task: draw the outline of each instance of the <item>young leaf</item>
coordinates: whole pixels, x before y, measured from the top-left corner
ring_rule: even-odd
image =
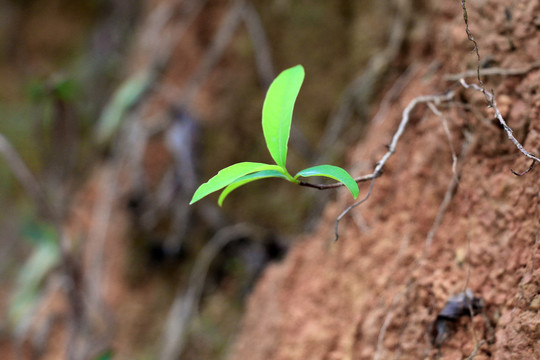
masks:
[[[213,177],[205,183],[200,186],[195,192],[191,201],[190,200],[190,205],[196,202],[209,194],[227,186],[239,178],[251,173],[264,170],[275,170],[281,172],[282,168],[276,165],[271,165],[262,163],[248,162],[242,162],[230,166],[219,171],[218,174]]]
[[[239,187],[253,181],[266,178],[273,177],[277,177],[282,178],[286,180],[290,180],[287,176],[278,171],[272,170],[265,170],[246,175],[236,180],[225,188],[221,194],[218,201],[219,206],[222,206],[223,202],[228,195],[230,193]]]
[[[305,75],[304,69],[301,65],[297,65],[280,73],[270,86],[263,105],[262,118],[263,131],[266,143],[270,153],[276,164],[285,169],[288,143],[294,105]]]
[[[297,173],[294,179],[296,179],[300,176],[304,177],[317,176],[322,176],[331,178],[340,182],[344,184],[349,190],[355,199],[359,196],[359,189],[357,184],[355,180],[343,169],[339,167],[331,165],[320,165],[306,169],[305,169]]]

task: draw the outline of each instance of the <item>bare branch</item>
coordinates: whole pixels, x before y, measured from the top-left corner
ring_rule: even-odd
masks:
[[[463,78],[459,79],[460,84],[467,89],[472,88],[483,93],[488,105],[494,109],[496,118],[507,133],[508,137],[523,154],[534,161],[540,162],[540,159],[533,154],[526,151],[516,138],[513,135],[512,129],[507,125],[498,108],[497,107],[493,91],[491,92],[487,91],[484,84],[481,79],[480,75],[480,57],[478,45],[471,32],[468,25],[468,15],[466,7],[466,0],[462,0],[463,15],[466,28],[465,28],[468,38],[474,45],[474,50],[477,56],[477,66],[476,71],[477,75],[477,79],[480,85],[466,83]]]
[[[333,241],[337,241],[339,237],[338,232],[339,223],[344,216],[357,206],[365,202],[370,196],[374,183],[375,179],[381,175],[384,167],[389,158],[395,153],[396,147],[399,140],[403,134],[410,118],[410,114],[417,105],[423,103],[433,103],[438,104],[442,102],[446,102],[452,100],[454,97],[454,91],[449,91],[448,93],[441,95],[436,95],[420,96],[412,100],[403,111],[401,121],[397,129],[392,138],[390,145],[388,146],[388,150],[377,164],[372,174],[367,175],[364,177],[371,177],[371,184],[365,197],[345,209],[338,217],[335,222],[334,233],[335,237]]]
[[[468,18],[468,14],[466,6],[466,0],[462,0],[461,2],[463,11],[463,16],[465,24],[465,30],[468,38],[474,45],[473,51],[476,53],[477,58],[477,62],[476,73],[477,79],[483,90],[484,92],[485,90],[484,83],[482,82],[480,72],[480,64],[481,58],[480,56],[478,44],[472,34],[472,33],[469,28]]]
[[[524,149],[520,142],[513,136],[513,130],[507,125],[498,108],[494,97],[493,93],[488,91],[484,88],[475,84],[470,84],[466,83],[464,79],[460,79],[460,84],[467,89],[471,88],[478,91],[482,92],[486,98],[486,100],[491,108],[495,111],[495,117],[499,122],[506,132],[508,137],[514,144],[522,154],[531,159],[535,161],[540,162],[540,158],[531,153]]]
[[[337,218],[335,222],[334,229],[334,242],[338,242],[337,241],[339,237],[339,224],[343,217],[348,214],[351,210],[360,205],[369,199],[370,196],[374,185],[375,179],[376,178],[373,174],[372,177],[368,191],[364,197],[360,200],[354,203],[345,209]]]
[[[518,69],[493,68],[483,69],[480,70],[480,76],[493,76],[497,75],[504,76],[513,76],[522,75],[526,74],[535,69],[540,67],[540,62],[537,61],[524,68]],[[444,79],[448,81],[458,81],[462,78],[473,77],[477,77],[477,70],[469,70],[464,72],[456,74],[449,74],[444,76]]]
[[[521,172],[517,172],[512,169],[509,170],[515,175],[518,176],[522,176],[530,172],[533,168],[536,163],[537,162],[533,159],[531,164],[525,171]]]
[[[303,186],[314,188],[321,190],[325,190],[329,189],[338,188],[344,186],[344,184],[339,182],[335,183],[327,184],[314,184],[303,181],[299,181],[298,185]],[[373,179],[380,176],[382,174],[367,174],[369,175],[364,175],[353,179],[358,183],[365,182]]]

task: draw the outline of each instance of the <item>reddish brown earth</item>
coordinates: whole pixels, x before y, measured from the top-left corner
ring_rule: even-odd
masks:
[[[462,158],[461,180],[425,257],[426,239],[452,177],[450,148],[440,120],[423,105],[413,111],[411,122],[382,176],[376,181],[371,198],[341,221],[339,242],[332,244],[334,219],[351,201],[344,191],[336,202],[328,205],[316,231],[302,236],[283,262],[267,269],[250,299],[241,332],[232,355],[233,359],[406,359],[437,358],[437,350],[430,345],[430,326],[448,298],[468,288],[484,300],[486,320],[479,315],[471,323],[465,316],[440,350],[441,359],[463,359],[475,354],[475,359],[540,359],[540,209],[538,169],[520,178],[512,174],[509,169],[525,170],[529,165],[493,120],[482,95],[458,88],[458,100],[446,108],[441,106],[451,129],[454,147]],[[351,149],[350,164],[374,163],[384,152],[400,120],[402,110],[415,96],[442,93],[454,85],[442,76],[474,68],[475,58],[465,32],[458,2],[449,2],[434,12],[426,25],[430,38],[412,46],[420,71],[391,106],[383,124],[372,124],[363,142]],[[540,57],[539,2],[535,1],[469,3],[469,21],[483,57],[492,59],[493,66],[513,69],[526,68]],[[519,76],[491,76],[486,81],[486,87],[494,89],[501,111],[519,139],[529,151],[540,154],[540,70],[536,69]],[[460,154],[466,130],[473,138],[466,152]],[[366,165],[359,165],[358,173],[371,171]],[[512,19],[505,18],[505,9]]]
[[[441,359],[460,359],[476,354],[475,359],[540,359],[540,209],[538,167],[518,178],[510,170],[524,171],[530,164],[511,143],[501,128],[495,123],[482,95],[445,80],[444,75],[475,69],[476,59],[466,35],[459,1],[426,6],[416,20],[406,48],[397,61],[400,65],[413,63],[414,77],[392,102],[383,120],[370,125],[364,137],[348,151],[348,167],[356,175],[370,172],[378,159],[384,154],[407,104],[417,96],[443,93],[451,88],[458,93],[452,102],[438,106],[448,122],[459,160],[460,181],[427,252],[425,242],[452,179],[452,152],[441,120],[422,104],[411,113],[411,121],[381,177],[376,180],[370,199],[344,218],[340,226],[340,241],[332,244],[334,219],[351,201],[349,194],[340,189],[336,201],[328,204],[315,231],[301,236],[283,261],[267,268],[250,297],[240,333],[231,350],[230,359],[435,359],[439,354],[430,344],[431,326],[448,298],[468,288],[485,302],[484,317],[462,318],[440,350]],[[108,329],[98,314],[90,321],[98,334],[112,334],[107,340],[119,359],[157,358],[164,319],[177,287],[188,275],[149,273],[133,282],[131,273],[143,267],[131,258],[133,236],[125,202],[135,177],[118,162],[98,165],[75,199],[65,228],[77,240],[87,265],[101,244],[89,235],[96,226],[94,206],[107,197],[111,180],[119,166],[117,192],[112,204],[105,241],[103,276],[99,291],[115,324]],[[527,69],[540,59],[540,3],[536,0],[510,1],[496,0],[468,2],[470,25],[484,59],[489,59],[489,68]],[[160,120],[170,109],[177,91],[196,69],[229,3],[215,0],[174,48],[173,56],[160,84],[170,84],[146,99],[137,111],[145,126],[160,125]],[[488,89],[494,88],[499,108],[518,139],[532,153],[540,154],[540,69],[535,68],[514,76],[492,76],[484,78]],[[243,55],[246,40],[240,35],[206,82],[194,105],[203,123],[219,128],[237,114],[228,101],[256,86],[244,69],[248,63],[253,73],[253,59]],[[158,43],[145,43],[142,39],[156,29],[148,16],[143,16],[128,67],[130,74],[149,67],[159,54]],[[170,158],[164,145],[154,138],[145,148],[144,168],[150,184],[158,183]],[[318,74],[318,81],[306,82],[306,92],[314,91],[315,101],[331,103],[336,97],[320,92],[327,78],[351,76],[333,67],[330,74]],[[51,336],[43,358],[56,359],[64,357],[66,333],[58,323]],[[259,118],[261,96],[239,97],[251,118]],[[65,298],[52,292],[49,313],[62,319],[66,312]],[[319,69],[326,63],[298,52],[280,57],[282,63],[314,61]],[[9,358],[13,344],[4,338],[0,343],[1,358]],[[151,14],[158,5],[174,1],[146,1],[143,13]],[[292,8],[289,1],[278,1],[273,9],[282,15]],[[219,296],[210,301],[220,314],[229,311]],[[232,84],[247,87],[237,94],[228,86]],[[298,106],[296,116],[308,110],[307,102]],[[205,350],[185,355],[200,359]],[[269,22],[267,32],[279,32],[279,23],[273,28]],[[358,59],[339,58],[345,65]],[[224,139],[217,146],[234,147]],[[235,131],[247,131],[236,123]],[[360,187],[364,194],[369,187],[365,184]],[[334,83],[329,89],[342,88]]]

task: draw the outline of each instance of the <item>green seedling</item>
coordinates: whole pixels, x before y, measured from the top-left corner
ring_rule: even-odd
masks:
[[[273,177],[281,178],[296,184],[301,184],[299,178],[318,176],[331,178],[344,184],[349,190],[355,199],[359,196],[359,189],[355,180],[342,168],[331,165],[320,165],[305,169],[292,176],[286,168],[286,159],[294,105],[305,76],[304,68],[300,65],[282,71],[272,83],[268,91],[263,105],[262,118],[262,124],[265,141],[271,156],[276,164],[269,164],[254,162],[243,162],[232,165],[223,169],[196,190],[190,203],[191,204],[218,190],[224,189],[217,203],[221,206],[227,195],[239,187],[256,180]]]

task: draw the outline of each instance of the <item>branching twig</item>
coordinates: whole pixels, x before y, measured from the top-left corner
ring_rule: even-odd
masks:
[[[484,84],[481,79],[480,64],[480,60],[481,60],[479,52],[478,45],[471,32],[468,25],[468,15],[466,7],[466,0],[461,0],[465,25],[465,29],[469,40],[474,44],[474,48],[477,58],[477,67],[476,69],[477,79],[480,85],[466,83],[463,78],[459,79],[460,84],[467,89],[472,88],[483,93],[487,103],[490,107],[494,109],[496,118],[499,122],[506,132],[508,137],[523,154],[534,161],[540,162],[540,159],[533,154],[526,151],[516,138],[513,135],[513,131],[506,123],[497,106],[493,92],[487,91]],[[525,172],[526,173],[532,169],[532,166]],[[513,171],[514,174],[519,175]]]
[[[344,216],[352,210],[352,209],[366,201],[370,196],[374,183],[375,179],[381,175],[384,167],[389,158],[394,154],[398,142],[408,124],[411,112],[418,104],[425,103],[433,103],[438,104],[453,99],[454,95],[453,90],[443,95],[436,95],[420,96],[412,100],[403,111],[401,121],[397,130],[393,136],[392,140],[388,148],[388,150],[377,164],[372,174],[364,176],[371,179],[370,187],[365,197],[351,205],[340,214],[336,220],[334,230],[335,237],[333,241],[337,241],[339,237],[338,232],[339,223]]]
[[[298,185],[308,187],[315,188],[320,190],[324,190],[336,188],[344,186],[344,184],[342,183],[320,184],[314,184],[307,182],[303,181],[299,181]],[[370,174],[354,178],[354,180],[358,183],[369,181],[381,175],[381,173],[379,174]]]
[[[474,46],[473,50],[475,53],[477,57],[477,64],[476,73],[477,79],[485,95],[485,88],[484,84],[481,79],[480,70],[480,66],[481,58],[480,56],[478,44],[472,34],[472,33],[469,28],[468,18],[468,14],[466,6],[466,0],[462,0],[461,2],[463,11],[463,16],[465,24],[465,29],[468,39],[472,42]]]
[[[508,137],[512,142],[518,149],[522,154],[536,162],[540,162],[540,158],[531,153],[524,149],[520,142],[513,136],[513,130],[507,125],[498,108],[494,97],[493,93],[488,91],[484,88],[475,84],[470,84],[466,83],[464,79],[460,79],[460,84],[467,89],[472,88],[483,93],[484,94],[489,105],[495,112],[495,117],[506,132]]]

